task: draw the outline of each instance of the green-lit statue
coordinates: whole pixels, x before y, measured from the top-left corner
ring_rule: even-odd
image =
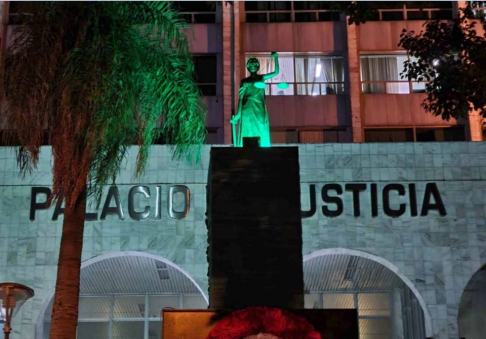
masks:
[[[260,147],[271,147],[269,117],[266,105],[265,94],[265,81],[279,74],[279,69],[278,56],[276,52],[272,52],[270,56],[274,59],[275,67],[274,72],[266,74],[257,74],[260,67],[259,61],[254,57],[248,58],[246,65],[249,72],[250,76],[242,80],[239,92],[239,101],[238,112],[230,121],[233,125],[234,147],[242,147],[243,143],[243,138],[248,137],[260,137]],[[238,134],[235,133],[235,125],[239,122]]]

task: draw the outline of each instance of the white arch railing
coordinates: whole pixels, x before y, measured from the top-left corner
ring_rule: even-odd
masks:
[[[424,299],[412,282],[393,264],[385,259],[369,253],[361,251],[342,248],[332,248],[315,251],[304,256],[304,262],[320,257],[328,255],[336,255],[338,254],[356,256],[371,260],[384,266],[397,275],[410,289],[414,294],[422,308],[424,313],[424,317],[426,337],[433,337],[432,318]]]

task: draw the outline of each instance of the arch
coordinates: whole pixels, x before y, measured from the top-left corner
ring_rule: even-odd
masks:
[[[424,315],[426,337],[433,337],[432,317],[427,307],[424,299],[412,282],[402,273],[399,270],[394,264],[378,256],[362,251],[343,248],[330,248],[328,249],[324,249],[312,252],[304,256],[304,262],[323,256],[330,255],[348,255],[360,257],[371,260],[380,264],[387,268],[398,276],[414,294],[422,308]]]
[[[484,320],[486,316],[486,312],[484,309],[484,303],[486,299],[486,264],[485,264],[474,271],[474,274],[471,274],[464,287],[460,298],[457,310],[457,315],[458,333],[460,337],[471,338],[483,338],[486,326]]]
[[[204,298],[207,304],[209,301],[207,296],[196,281],[183,269],[169,260],[163,257],[145,252],[133,251],[120,251],[116,252],[112,252],[96,256],[82,262],[81,265],[81,270],[84,268],[101,261],[113,258],[122,257],[142,257],[156,260],[164,263],[174,268],[180,272],[191,281]],[[53,286],[42,303],[37,319],[35,335],[35,339],[42,339],[45,313],[49,304],[54,296],[55,288]]]

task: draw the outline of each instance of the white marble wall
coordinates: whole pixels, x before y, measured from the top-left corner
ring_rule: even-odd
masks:
[[[457,339],[457,311],[462,291],[471,277],[486,261],[486,143],[338,144],[299,145],[303,210],[309,207],[309,184],[317,185],[317,214],[303,221],[304,255],[326,248],[345,248],[372,253],[390,262],[416,286],[425,302],[432,318],[434,338]],[[109,215],[106,221],[92,221],[86,223],[83,261],[101,254],[122,251],[141,251],[164,257],[187,271],[206,292],[208,284],[206,255],[207,235],[204,221],[206,205],[205,187],[209,160],[209,147],[203,147],[202,160],[198,165],[172,162],[167,146],[154,146],[145,176],[133,180],[134,152],[130,155],[117,181],[125,213],[125,221]],[[13,281],[33,287],[37,296],[25,304],[14,320],[14,337],[33,339],[40,308],[51,295],[55,282],[56,266],[62,221],[51,221],[53,210],[37,212],[35,221],[29,221],[30,196],[31,186],[51,186],[51,163],[50,150],[47,146],[43,151],[38,169],[22,178],[17,171],[14,149],[0,147],[0,281]],[[383,212],[379,193],[379,217],[371,218],[369,191],[361,193],[361,216],[357,218],[352,215],[352,193],[343,193],[344,213],[337,218],[325,218],[321,210],[320,188],[327,183],[339,183],[343,185],[348,182],[378,183],[379,190],[388,183],[416,183],[418,201],[420,206],[426,182],[436,182],[447,210],[447,216],[441,216],[434,210],[426,217],[411,217],[409,207],[403,216],[396,218],[387,217]],[[164,192],[162,220],[149,219],[137,222],[130,219],[127,208],[127,193],[131,186],[136,184],[148,185],[153,193],[156,185],[161,185]],[[170,184],[184,184],[191,189],[191,209],[188,218],[178,221],[167,218],[165,193]],[[408,193],[399,201],[391,199],[393,206],[401,202],[408,202]]]

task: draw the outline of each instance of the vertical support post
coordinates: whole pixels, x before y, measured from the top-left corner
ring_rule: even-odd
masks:
[[[109,329],[108,338],[111,339],[113,339],[113,328],[114,310],[114,295],[111,296],[110,307],[110,312]]]
[[[145,299],[144,318],[144,339],[149,339],[149,309],[150,311],[149,304],[149,296],[147,292],[145,295]]]
[[[229,145],[232,141],[232,130],[229,121],[235,110],[235,103],[237,99],[236,94],[237,93],[236,78],[239,73],[240,39],[240,16],[239,12],[240,4],[238,1],[231,1],[222,4],[222,20],[223,50],[222,54],[223,58],[223,119],[224,143]]]
[[[401,299],[401,289],[396,288],[391,295],[392,303],[393,307],[392,312],[394,328],[393,330],[395,334],[394,338],[399,339],[404,339],[403,318],[403,313]]]

